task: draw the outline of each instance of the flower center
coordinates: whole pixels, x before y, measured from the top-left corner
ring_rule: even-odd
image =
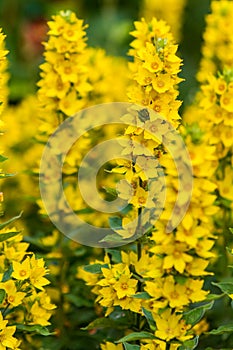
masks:
[[[13,303],[15,299],[14,296],[10,295],[8,298],[8,302],[12,303],[12,301]]]
[[[25,270],[21,270],[19,273],[21,277],[22,277],[26,276],[27,272]]]
[[[121,287],[123,290],[127,290],[128,288],[128,284],[127,283],[123,283],[122,282]]]
[[[150,84],[152,80],[150,77],[146,77],[144,80],[146,84]]]
[[[159,66],[157,62],[152,62],[151,64],[151,68],[155,70],[158,69]]]

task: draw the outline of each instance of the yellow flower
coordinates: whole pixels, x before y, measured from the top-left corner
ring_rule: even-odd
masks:
[[[50,282],[44,277],[47,272],[46,268],[44,267],[44,263],[45,263],[43,259],[36,259],[34,255],[31,258],[30,262],[31,266],[30,277],[30,281],[33,286],[41,290],[43,290],[45,285],[48,285]]]
[[[172,83],[171,78],[169,74],[163,74],[159,76],[152,80],[152,84],[154,89],[159,93],[163,93],[167,91],[171,88],[173,84]]]
[[[101,350],[124,350],[123,347],[123,345],[122,344],[118,344],[116,345],[112,343],[108,342],[107,342],[104,344],[99,345],[101,346]]]
[[[15,338],[13,336],[16,330],[16,326],[7,326],[5,325],[9,322],[3,320],[2,313],[0,313],[0,350],[14,349],[17,350],[20,343],[20,341],[19,341]]]
[[[35,301],[32,306],[30,310],[31,317],[31,321],[30,324],[37,324],[43,326],[51,325],[49,324],[51,323],[47,320],[51,317],[51,313],[47,311],[47,310],[40,306],[38,301]]]
[[[186,286],[175,283],[173,276],[167,276],[169,277],[165,278],[163,289],[163,293],[164,297],[168,299],[169,304],[171,308],[178,308],[178,309],[184,306],[189,304],[189,301],[187,295],[185,294],[186,290]]]
[[[121,275],[119,279],[113,286],[116,291],[118,298],[121,299],[127,296],[130,296],[136,294],[136,288],[138,281],[134,279],[131,279],[129,276],[125,275]]]
[[[138,187],[135,192],[130,202],[135,208],[147,207],[148,203],[147,204],[148,195],[147,191],[140,187]],[[148,207],[150,207],[149,205]],[[153,207],[153,204],[152,205]]]
[[[227,84],[225,80],[222,78],[218,78],[220,79],[217,79],[214,85],[215,89],[215,92],[220,95],[221,95],[225,92],[227,88]]]
[[[154,315],[154,319],[156,323],[157,329],[154,334],[159,338],[168,341],[172,340],[170,339],[175,339],[183,341],[184,341],[193,337],[188,335],[187,336],[187,331],[191,326],[185,324],[185,322],[181,319],[183,315],[178,315],[174,313],[169,309],[167,309],[160,315]]]
[[[186,264],[191,262],[193,259],[193,257],[185,252],[189,251],[188,250],[188,246],[184,243],[175,243],[175,241],[173,245],[168,245],[165,249],[166,253],[165,254],[163,268],[165,269],[169,269],[173,267],[178,271],[178,272],[183,273],[186,267]]]
[[[1,283],[0,284],[0,288],[5,290],[7,294],[7,302],[13,306],[15,306],[14,307],[19,305],[23,302],[22,301],[26,295],[26,293],[18,291],[17,290],[15,283],[13,280],[8,280],[8,281]]]
[[[68,93],[65,97],[60,100],[59,104],[59,108],[64,114],[68,116],[72,116],[79,111],[85,106],[85,102],[81,99],[78,99],[75,91],[70,91],[72,92]]]
[[[229,112],[233,112],[233,93],[231,92],[225,92],[221,95],[220,100],[220,106],[224,109]]]
[[[31,269],[30,263],[30,259],[28,256],[22,263],[16,262],[18,261],[13,261],[13,270],[12,277],[18,280],[24,280],[29,278],[30,277]]]
[[[233,168],[229,166],[228,165],[225,169],[224,174],[224,179],[220,181],[218,181],[218,186],[219,192],[221,196],[230,200],[233,201]]]
[[[207,291],[202,290],[203,284],[204,284],[204,280],[192,279],[188,279],[186,283],[185,284],[186,289],[185,293],[189,299],[192,303],[201,301],[205,299],[208,293]]]

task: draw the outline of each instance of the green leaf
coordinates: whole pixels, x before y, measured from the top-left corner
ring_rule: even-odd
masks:
[[[5,298],[6,294],[5,290],[4,289],[0,289],[0,305],[2,303]]]
[[[9,268],[7,269],[9,270],[6,270],[3,276],[2,281],[3,282],[8,281],[10,278],[13,271],[13,268],[11,264]]]
[[[156,324],[153,317],[151,312],[150,311],[145,309],[146,308],[142,308],[142,311],[146,318],[151,329],[152,330],[154,331],[156,328]]]
[[[122,229],[122,218],[121,218],[117,216],[113,217],[110,217],[109,220],[109,226],[114,230]]]
[[[33,245],[43,250],[49,250],[49,247],[44,246],[42,242],[40,242],[38,238],[33,237],[29,236],[24,236],[24,241]]]
[[[111,260],[115,263],[121,263],[122,261],[121,255],[121,251],[120,250],[112,249],[106,249],[106,252],[111,255]]]
[[[96,274],[102,273],[101,267],[102,268],[108,268],[108,264],[102,264],[96,263],[98,264],[94,264],[86,265],[82,268],[87,272],[88,272]]]
[[[151,296],[146,292],[140,292],[138,293],[131,296],[131,297],[139,299],[143,299],[146,300],[151,299]]]
[[[15,174],[12,174],[0,173],[0,179],[5,179],[6,178],[15,176]]]
[[[30,332],[36,333],[41,335],[46,336],[54,335],[56,333],[51,333],[47,328],[39,325],[30,325],[16,324],[16,326],[17,330],[21,331]]]
[[[22,212],[17,216],[16,216],[5,222],[0,224],[0,230],[4,228],[10,224],[17,220],[22,216]]]
[[[204,315],[207,310],[211,309],[214,303],[214,301],[212,301],[208,303],[193,309],[189,311],[184,313],[183,317],[185,320],[187,324],[191,324],[192,326],[196,324]]]
[[[140,350],[140,346],[138,345],[133,345],[125,342],[123,343],[125,350]]]
[[[125,241],[123,242],[127,243],[127,240],[124,240],[123,237],[115,233],[112,234],[106,235],[102,240],[101,238],[100,242],[113,243],[117,242],[115,243],[117,243]]]
[[[190,340],[185,341],[181,347],[179,347],[179,350],[192,350],[196,348],[198,344],[198,342],[199,336],[196,336],[196,337]]]
[[[218,283],[212,282],[213,285],[218,287],[222,292],[229,294],[233,294],[233,282],[222,282]]]
[[[224,293],[222,293],[220,294],[208,294],[206,298],[206,302],[207,301],[217,300],[221,298],[226,294]]]
[[[109,194],[116,198],[118,195],[117,191],[116,190],[116,189],[103,186],[102,188]],[[108,172],[110,172],[109,170]]]
[[[7,160],[8,158],[0,154],[0,162],[3,162]]]
[[[6,241],[7,240],[19,234],[21,231],[17,231],[13,232],[9,232],[0,234],[0,242]]]
[[[229,228],[230,231],[233,235],[233,228]]]
[[[123,329],[128,328],[128,323],[127,323],[116,321],[113,320],[105,317],[102,318],[98,318],[92,322],[87,326],[83,328],[80,329],[84,330],[101,329],[111,328],[112,329]]]
[[[226,333],[233,333],[233,324],[228,324],[220,326],[216,329],[214,329],[208,332],[205,332],[205,334],[212,335],[220,335]]]
[[[148,332],[143,331],[141,332],[134,332],[129,334],[117,341],[115,342],[118,343],[123,343],[123,342],[139,340],[144,339],[156,339],[156,337],[152,334]]]

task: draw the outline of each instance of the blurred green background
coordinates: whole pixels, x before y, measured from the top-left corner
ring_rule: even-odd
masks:
[[[8,56],[10,63],[10,99],[11,103],[16,103],[21,100],[24,96],[36,92],[36,82],[39,76],[39,71],[38,66],[43,60],[42,54],[43,48],[41,41],[46,39],[46,21],[60,10],[70,9],[76,12],[77,16],[84,19],[89,26],[88,31],[88,44],[91,46],[104,48],[109,54],[126,57],[131,39],[129,32],[133,27],[133,22],[141,16],[140,12],[143,4],[142,0],[26,0],[0,0],[0,25],[7,36],[7,47],[10,52]],[[210,0],[187,0],[183,22],[182,40],[180,44],[179,54],[184,60],[183,72],[180,75],[185,78],[185,82],[180,85],[181,97],[184,101],[183,107],[190,103],[195,93],[197,86],[195,76],[200,57],[200,49],[205,16],[209,11]]]

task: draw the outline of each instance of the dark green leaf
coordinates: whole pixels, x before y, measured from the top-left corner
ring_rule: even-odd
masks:
[[[7,160],[8,158],[0,154],[0,162],[3,162]]]
[[[6,270],[3,276],[2,281],[3,282],[8,281],[10,278],[13,271],[13,268],[11,264],[7,271]]]
[[[134,332],[127,335],[116,342],[117,343],[121,343],[125,342],[138,340],[143,339],[156,339],[156,338],[153,334],[148,332],[143,331],[141,332]]]
[[[121,255],[121,251],[120,250],[112,249],[106,249],[106,252],[111,255],[111,258],[112,262],[117,263],[121,263],[122,261]]]
[[[102,188],[109,194],[113,196],[113,197],[117,197],[118,195],[118,194],[116,190],[116,189],[103,186]]]
[[[120,217],[114,216],[116,217],[110,217],[109,220],[109,225],[113,230],[122,229],[122,219]]]
[[[125,350],[140,350],[140,346],[138,345],[133,345],[125,342],[123,343]]]
[[[185,320],[187,324],[191,324],[192,326],[196,324],[203,316],[205,313],[205,311],[211,309],[213,305],[214,301],[212,301],[208,303],[193,309],[189,311],[184,313],[183,317]]]
[[[0,289],[0,305],[2,303],[5,298],[6,294],[5,290],[4,289]]]
[[[205,334],[212,335],[220,335],[226,333],[233,333],[233,324],[226,324],[221,326],[216,329],[214,329],[208,332],[205,332]]]
[[[45,327],[38,325],[30,325],[16,324],[16,326],[17,330],[22,331],[36,333],[45,336],[49,336],[55,334],[53,333],[52,333]]]
[[[150,327],[153,331],[156,329],[156,324],[153,317],[151,312],[150,311],[145,309],[146,308],[142,308],[142,311],[146,318]]]
[[[192,350],[196,348],[198,344],[198,342],[199,336],[196,336],[196,337],[190,340],[185,341],[181,347],[179,347],[179,350]]]
[[[84,266],[83,269],[87,272],[94,273],[94,274],[98,273],[102,273],[101,267],[102,268],[108,268],[108,265],[106,264],[101,264],[97,263],[99,264],[92,264]]]
[[[37,238],[29,236],[24,236],[24,241],[28,243],[32,244],[37,247],[43,250],[49,250],[49,247],[44,246],[44,244]]]
[[[7,226],[20,218],[22,214],[22,212],[17,216],[16,216],[5,222],[0,224],[0,230],[6,227]]]
[[[221,298],[226,294],[224,293],[220,294],[208,294],[206,298],[206,302],[207,301],[217,300]]]
[[[9,232],[0,234],[0,242],[6,241],[7,240],[19,234],[21,231],[17,231],[13,232]]]
[[[139,293],[138,293],[134,295],[131,296],[134,298],[140,299],[144,299],[146,300],[151,299],[151,296],[146,292],[141,292]]]
[[[126,244],[127,242],[127,240],[123,240],[122,236],[119,235],[115,233],[107,235],[102,239],[101,238],[100,242],[112,243],[116,242],[117,243],[125,241]]]
[[[219,287],[221,291],[228,294],[233,294],[233,282],[222,282],[218,283],[212,282],[213,285],[218,287],[218,289]]]

